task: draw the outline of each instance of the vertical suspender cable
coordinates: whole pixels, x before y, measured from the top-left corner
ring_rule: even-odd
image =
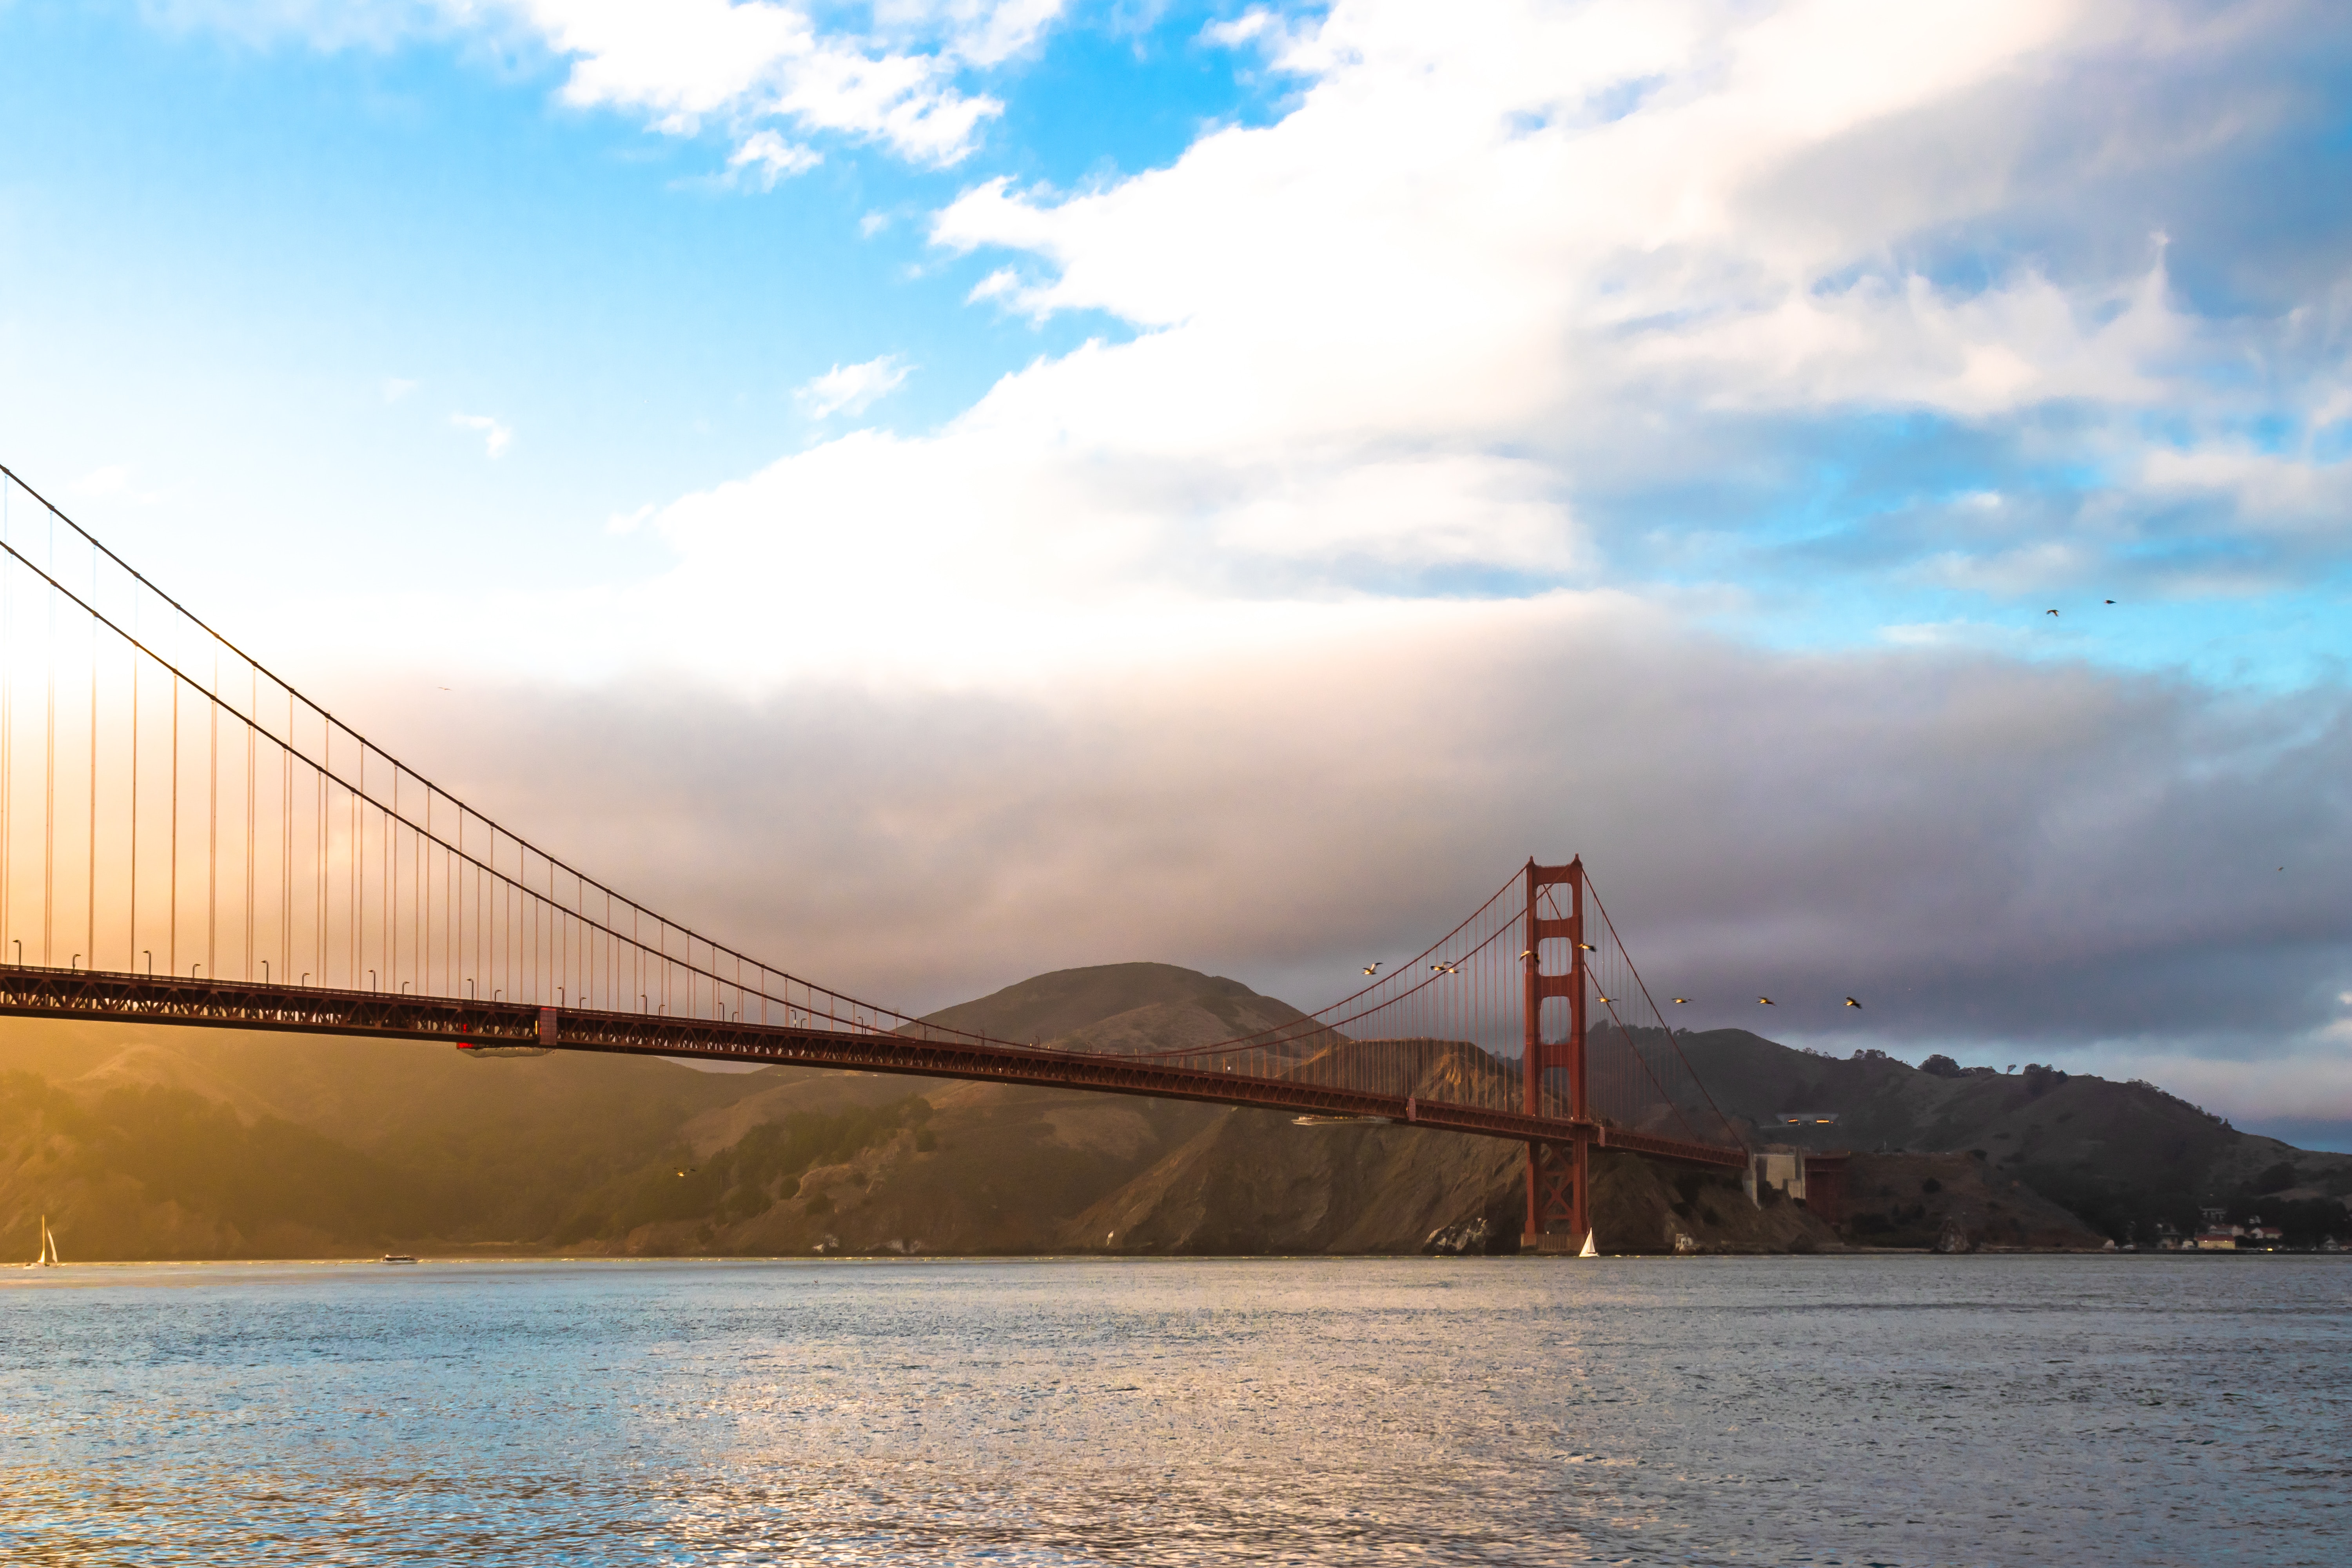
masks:
[[[370,816],[383,815],[382,848],[383,862],[379,890],[380,910],[380,960],[385,985],[395,990],[394,936],[394,841],[396,836],[396,816],[387,813],[380,814],[371,808],[366,814]],[[396,813],[399,770],[395,763],[392,774],[391,797]]]
[[[181,679],[175,668],[172,683],[170,816],[168,853],[169,866],[167,962],[172,973],[176,976],[176,935],[179,909],[177,898],[177,837],[180,822],[179,792],[180,783],[179,723]]]
[[[345,984],[356,992],[362,967],[363,897],[362,888],[364,861],[363,826],[360,815],[357,791],[347,785],[345,789],[350,825],[346,837],[347,879],[350,910],[347,936],[350,957]],[[364,768],[364,745],[362,742],[361,765]]]
[[[429,868],[429,850],[426,833],[412,828],[412,837],[415,842],[415,868],[412,879],[412,926],[415,946],[413,957],[417,991],[421,995],[428,989],[430,978],[429,952],[430,932],[428,902],[426,897],[426,878]],[[425,807],[429,817],[430,795],[428,790]]]
[[[126,971],[134,967],[138,955],[138,794],[141,754],[140,715],[140,686],[144,657],[135,646],[131,652],[129,862]],[[138,635],[140,598],[136,583],[131,587],[133,637]]]
[[[89,624],[90,645],[88,822],[89,826],[86,898],[86,956],[92,970],[100,967],[95,947],[98,767],[98,643],[99,626],[93,616]],[[91,554],[92,604],[96,602],[96,554]]]
[[[399,808],[400,768],[394,763],[392,772],[392,788],[384,812],[386,986],[394,994],[399,993],[402,961],[401,858],[400,849],[403,821]]]
[[[257,744],[255,718],[257,712],[257,671],[249,664],[248,708],[245,730],[244,836],[245,880],[242,964],[246,980],[251,980],[256,961],[257,911]]]
[[[15,658],[14,584],[16,576],[13,562],[0,565],[0,962],[15,963],[16,949],[8,945],[13,915],[13,839],[16,820],[13,771]],[[7,499],[12,486],[0,480],[0,538],[6,538]]]
[[[320,985],[329,984],[327,967],[329,903],[331,895],[329,813],[331,797],[326,769],[323,765],[313,770],[317,846],[315,870],[317,886],[314,937]],[[322,726],[322,763],[331,727]]]
[[[54,887],[56,665],[56,597],[53,591],[47,595],[47,645],[44,651],[46,677],[45,736],[44,752],[45,771],[44,853],[42,963],[45,967],[52,964],[51,946]],[[54,523],[50,524],[51,564],[54,569]]]
[[[313,767],[316,846],[314,866],[316,921],[315,931],[317,973],[322,987],[331,984],[327,958],[330,940],[330,904],[331,900],[329,816],[332,796],[328,782],[331,771],[331,725],[321,724],[320,762]]]
[[[215,648],[208,716],[208,764],[207,802],[208,811],[206,899],[207,905],[205,975],[209,981],[218,981],[216,944],[217,931],[218,768],[218,654]]]
[[[294,857],[295,810],[293,801],[294,769],[291,744],[294,733],[295,715],[291,691],[288,692],[287,743],[281,747],[281,780],[280,942],[281,963],[292,979]]]

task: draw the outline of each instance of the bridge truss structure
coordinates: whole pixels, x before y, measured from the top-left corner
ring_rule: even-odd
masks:
[[[1519,1142],[1528,1149],[1527,1244],[1557,1251],[1591,1233],[1591,1152],[1612,1149],[1696,1166],[1744,1170],[1748,1153],[1683,1057],[1580,863],[1528,866],[1429,949],[1331,1005],[1244,1037],[1162,1050],[1109,1049],[1085,1037],[1024,1045],[941,1025],[816,984],[663,916],[469,806],[296,689],[142,576],[3,466],[0,469],[0,1015],[426,1040],[494,1056],[564,1049],[793,1065],[1046,1086],[1360,1118]]]

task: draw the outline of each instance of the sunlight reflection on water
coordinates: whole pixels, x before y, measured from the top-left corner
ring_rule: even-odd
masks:
[[[1880,1563],[2345,1562],[2352,1396],[2347,1260],[1890,1257],[1795,1259],[593,1263],[83,1268],[0,1283],[0,1559],[10,1563]]]

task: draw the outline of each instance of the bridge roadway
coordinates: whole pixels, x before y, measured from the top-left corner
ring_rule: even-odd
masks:
[[[528,1047],[784,1065],[1040,1086],[1379,1120],[1536,1144],[1567,1145],[1581,1135],[1594,1146],[1699,1166],[1744,1168],[1746,1151],[1656,1137],[1610,1125],[1448,1103],[1420,1101],[1290,1079],[1169,1066],[1148,1058],[1024,1047],[961,1035],[943,1039],[875,1030],[760,1024],[463,999],[0,964],[0,1015],[433,1041],[462,1047]]]

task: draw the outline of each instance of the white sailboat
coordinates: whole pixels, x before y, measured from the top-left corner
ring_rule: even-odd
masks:
[[[47,1225],[46,1215],[42,1215],[40,1225],[40,1248],[36,1259],[23,1266],[26,1268],[61,1266],[61,1261],[57,1255],[54,1235]]]
[[[1588,1258],[1599,1257],[1595,1244],[1594,1232],[1589,1229],[1581,1249],[1578,1255],[1580,1258]]]

